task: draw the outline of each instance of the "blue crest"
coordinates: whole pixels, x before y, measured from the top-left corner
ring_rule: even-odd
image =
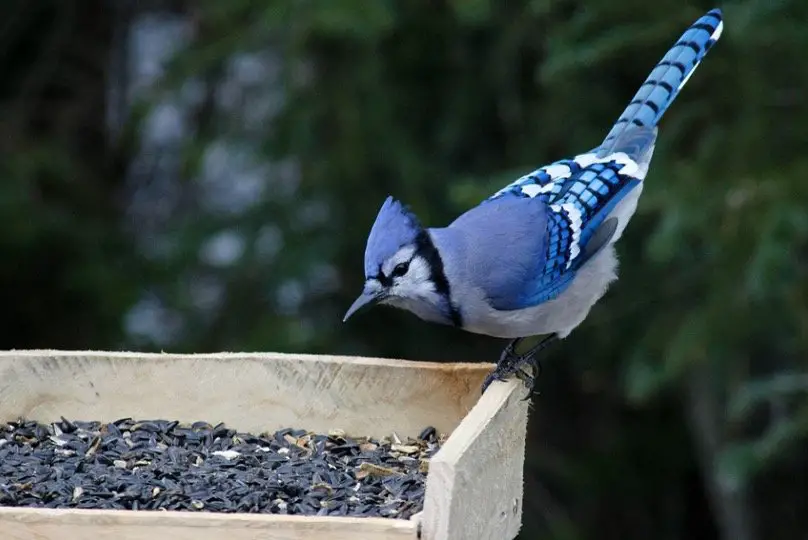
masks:
[[[381,207],[368,237],[365,254],[364,269],[366,277],[376,276],[382,263],[398,251],[401,247],[414,243],[422,228],[416,216],[406,207],[389,195]]]

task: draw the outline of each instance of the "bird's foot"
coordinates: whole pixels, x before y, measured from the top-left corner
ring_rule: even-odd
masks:
[[[505,381],[508,377],[514,376],[523,381],[528,390],[527,399],[532,395],[536,380],[542,369],[537,357],[539,352],[558,339],[554,333],[543,339],[536,345],[524,352],[517,352],[517,348],[525,338],[518,338],[511,341],[504,350],[495,368],[486,378],[482,386],[483,393],[494,380]]]

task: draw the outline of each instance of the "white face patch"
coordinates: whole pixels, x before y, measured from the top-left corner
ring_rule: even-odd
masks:
[[[405,248],[385,262],[383,267],[393,269],[398,264],[409,261],[408,271],[403,275],[392,278],[392,284],[389,289],[390,303],[395,303],[396,298],[430,300],[434,301],[437,294],[434,284],[431,280],[431,270],[429,264],[423,257],[416,255],[410,259],[399,257]],[[412,253],[415,249],[410,249],[408,254]],[[390,276],[389,272],[385,274]]]
[[[393,270],[398,264],[410,261],[415,253],[415,246],[410,245],[403,247],[391,257],[384,262],[382,266],[382,271],[385,276],[390,276]]]
[[[410,262],[408,271],[405,275],[394,278],[392,290],[403,290],[424,283],[428,284],[430,289],[435,289],[430,280],[431,271],[427,262],[422,256],[416,256]]]
[[[422,255],[418,254],[416,246],[410,245],[402,248],[382,263],[381,276],[377,279],[370,279],[366,282],[366,286],[370,285],[374,292],[383,292],[379,301],[382,304],[409,311],[425,321],[445,323],[450,322],[446,309],[448,300],[438,290],[432,279],[432,269],[428,260]],[[396,267],[401,264],[406,264],[406,271],[401,273],[402,268],[396,271]]]

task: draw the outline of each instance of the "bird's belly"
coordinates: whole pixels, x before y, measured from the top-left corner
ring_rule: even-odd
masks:
[[[464,330],[474,333],[494,337],[511,339],[551,333],[555,332],[555,326],[545,314],[537,313],[533,310],[518,310],[516,311],[495,311],[484,317],[477,318],[464,326]]]
[[[605,293],[609,286],[617,277],[617,260],[613,245],[608,245],[581,269],[568,287],[556,298],[536,306],[517,310],[503,311],[495,310],[483,300],[464,313],[464,329],[470,332],[503,338],[513,338],[555,333],[561,338],[565,337],[584,320],[594,305]]]

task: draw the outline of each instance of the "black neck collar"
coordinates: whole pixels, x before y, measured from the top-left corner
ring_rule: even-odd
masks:
[[[446,299],[449,318],[454,326],[459,327],[463,326],[462,316],[459,310],[452,300],[451,293],[451,288],[446,276],[442,259],[431,237],[425,228],[421,230],[416,238],[416,252],[424,258],[429,266],[431,275],[430,277],[435,286],[438,293]]]

